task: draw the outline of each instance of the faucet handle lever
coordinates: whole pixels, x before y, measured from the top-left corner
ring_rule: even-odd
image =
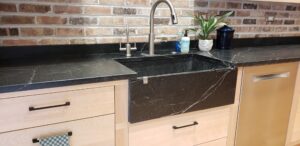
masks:
[[[129,33],[129,27],[127,23],[126,28],[126,36],[127,44],[129,44],[129,35],[130,31]]]

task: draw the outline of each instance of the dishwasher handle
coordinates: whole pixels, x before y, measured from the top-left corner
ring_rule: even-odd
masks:
[[[253,82],[257,82],[265,80],[269,80],[281,78],[288,78],[290,76],[290,72],[285,72],[283,73],[273,74],[269,74],[254,76],[253,78]]]

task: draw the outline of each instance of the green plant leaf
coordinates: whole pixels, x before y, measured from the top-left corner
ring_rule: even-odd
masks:
[[[231,12],[228,12],[222,15],[218,20],[219,23],[224,21],[225,19],[233,14],[233,11],[229,11]]]
[[[194,17],[195,22],[198,22],[200,27],[201,28],[189,29],[196,32],[199,37],[199,38],[204,39],[208,39],[211,33],[215,31],[220,23],[223,23],[226,18],[233,14],[232,10],[231,12],[225,13],[224,15],[220,16],[207,16],[206,14],[205,18],[203,15],[195,16]]]
[[[217,18],[213,17],[210,17],[212,18],[208,20],[208,26],[207,31],[209,32],[215,28],[215,27],[218,23],[218,22]]]

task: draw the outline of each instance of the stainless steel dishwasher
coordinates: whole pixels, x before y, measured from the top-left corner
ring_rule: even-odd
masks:
[[[287,132],[290,113],[292,104],[295,82],[297,71],[298,63],[283,63],[281,64],[265,65],[261,66],[245,67],[243,71],[243,81],[241,90],[240,107],[238,118],[236,138],[236,146],[285,146]]]

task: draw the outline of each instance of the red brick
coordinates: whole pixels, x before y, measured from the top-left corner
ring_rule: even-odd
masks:
[[[4,16],[0,17],[0,24],[34,24],[34,17],[30,16]]]
[[[230,9],[241,9],[241,3],[233,2],[227,2],[227,8]]]
[[[277,13],[276,17],[279,18],[288,18],[290,14],[291,13],[282,12],[284,13]]]
[[[261,3],[262,2],[258,3],[258,8],[260,9],[267,10],[271,9],[271,4],[273,4],[269,2]]]
[[[113,14],[118,15],[136,15],[137,13],[137,9],[135,8],[126,8],[118,7],[114,7],[113,10]]]
[[[264,38],[268,36],[267,34],[255,34],[255,38]]]
[[[43,39],[39,41],[38,44],[43,45],[58,45],[59,44],[60,45],[69,44],[69,40],[67,39]]]
[[[275,27],[274,30],[276,32],[286,32],[287,31],[287,27]]]
[[[236,16],[246,17],[250,16],[250,11],[237,11],[236,14]]]
[[[98,4],[98,0],[38,0],[36,1],[43,2],[58,3],[73,3],[88,4]]]
[[[7,40],[3,40],[2,44],[5,46],[17,46],[32,45],[37,45],[37,44],[36,40],[28,39],[17,39],[19,40],[15,39],[9,39]]]
[[[198,7],[207,7],[208,6],[208,2],[206,1],[199,0],[195,0],[194,3],[195,6]]]
[[[22,36],[50,36],[54,34],[54,30],[50,28],[21,28],[20,31]]]
[[[101,14],[99,15],[103,14],[101,15],[106,14],[108,15],[111,14],[111,8],[109,7],[102,7],[88,6],[90,7],[85,7],[85,14],[99,14],[97,15]]]
[[[286,25],[291,25],[295,24],[295,20],[285,20],[284,23]]]
[[[87,39],[81,38],[83,39],[72,39],[70,40],[70,44],[96,44],[97,42],[97,40],[95,39]]]
[[[18,28],[9,28],[8,31],[9,31],[9,35],[12,36],[18,36],[19,34]]]
[[[239,25],[243,22],[242,21],[241,19],[228,19],[229,23],[229,24],[234,25]]]
[[[97,18],[82,17],[71,17],[73,18],[69,18],[69,23],[75,25],[93,25],[97,24],[98,21]]]
[[[50,11],[51,11],[51,7],[48,5],[43,5],[27,4],[20,4],[19,7],[19,11],[22,12],[38,13],[46,13]]]
[[[37,23],[40,24],[66,24],[67,22],[67,18],[65,18],[57,16],[38,16],[37,19]]]
[[[82,11],[81,7],[75,6],[54,6],[54,12],[59,14],[63,13],[70,14],[81,14],[82,12]]]
[[[112,35],[112,30],[109,28],[87,28],[86,31],[86,35],[89,36],[99,36],[108,35]]]
[[[149,0],[127,0],[128,5],[134,5],[145,6],[149,6]],[[179,1],[173,1],[174,3],[173,3],[176,8],[175,4],[176,5],[178,6],[179,5],[175,3],[180,3],[179,2]],[[124,1],[122,0],[118,0],[121,1],[118,3],[122,4],[123,3],[120,3]],[[185,1],[181,1],[180,2],[184,2]]]
[[[16,5],[15,4],[7,3],[0,3],[0,13],[1,11],[4,12],[16,12]]]
[[[103,5],[101,4],[106,5],[122,5],[125,3],[123,2],[127,0],[99,0],[99,4]]]
[[[285,10],[286,6],[286,4],[284,3],[274,3],[272,6],[272,10]]]
[[[16,28],[0,28],[0,36],[15,36],[19,35],[18,29]]]
[[[243,5],[243,9],[257,9],[257,4],[253,3],[244,3]]]
[[[256,24],[257,22],[256,21],[258,20],[254,19],[244,19],[243,22],[243,24]]]
[[[218,12],[220,11],[211,9],[207,11],[208,15],[218,15],[220,13]]]
[[[0,36],[7,36],[8,34],[7,29],[3,28],[0,28]]]
[[[57,28],[56,31],[56,35],[59,36],[82,36],[83,34],[83,29],[79,28]]]
[[[215,1],[211,1],[209,7],[212,8],[225,8],[226,3],[224,2]]]

